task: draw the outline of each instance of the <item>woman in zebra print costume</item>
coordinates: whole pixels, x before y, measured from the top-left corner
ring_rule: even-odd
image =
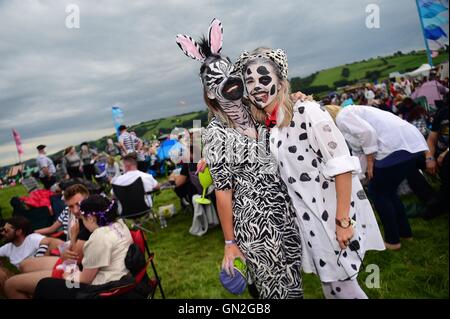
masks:
[[[266,131],[264,127],[256,123],[242,102],[243,90],[243,83],[239,75],[233,74],[234,68],[230,60],[220,54],[222,43],[222,27],[220,21],[214,19],[210,25],[208,40],[203,39],[199,46],[191,37],[184,35],[177,36],[177,43],[186,55],[202,62],[200,73],[204,88],[204,98],[209,109],[214,116],[203,135],[204,153],[215,184],[218,210],[225,239],[223,266],[228,273],[232,272],[234,257],[244,257],[248,266],[251,279],[255,284],[260,298],[302,298],[301,263],[302,248],[296,218],[286,191],[277,171],[276,164],[270,156]]]

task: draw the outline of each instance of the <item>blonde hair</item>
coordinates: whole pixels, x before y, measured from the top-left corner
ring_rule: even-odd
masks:
[[[116,159],[112,156],[108,156],[108,157],[107,161],[110,166],[114,166],[115,160]]]
[[[293,107],[295,103],[292,101],[290,93],[291,93],[290,84],[288,80],[283,78],[281,71],[276,63],[269,59],[264,59],[267,63],[272,65],[281,84],[281,88],[278,92],[276,99],[273,103],[278,102],[277,127],[287,127],[290,123],[292,119],[293,115]],[[255,106],[250,100],[246,99],[246,103],[250,106],[253,117],[260,123],[264,123],[267,117],[266,112]],[[272,50],[269,48],[264,47],[260,47],[249,53],[252,55],[263,53]],[[249,65],[256,62],[255,60],[250,60],[243,68],[243,73]]]
[[[330,115],[333,119],[335,123],[336,122],[336,118],[339,112],[340,112],[342,108],[340,106],[334,105],[325,105],[325,108],[326,110]]]
[[[235,124],[233,122],[229,117],[222,109],[219,104],[219,103],[216,99],[212,99],[208,98],[206,90],[204,90],[204,100],[209,110],[208,117],[208,122],[210,122],[213,117],[213,116],[217,117],[220,122],[231,128],[235,128]]]

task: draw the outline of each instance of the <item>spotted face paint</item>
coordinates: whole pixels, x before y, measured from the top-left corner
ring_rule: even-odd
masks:
[[[280,82],[273,67],[270,63],[263,61],[259,61],[249,65],[244,72],[244,79],[246,88],[249,98],[253,104],[255,104],[258,108],[263,109],[272,103],[277,95],[280,87]]]
[[[219,103],[240,100],[242,97],[244,88],[243,83],[240,77],[233,74],[234,67],[229,58],[220,56],[207,58],[200,71],[203,84],[210,99],[217,99]]]

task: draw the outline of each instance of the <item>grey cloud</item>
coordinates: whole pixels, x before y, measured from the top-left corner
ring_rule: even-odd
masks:
[[[113,104],[121,104],[125,113],[125,120],[129,124],[205,108],[201,93],[201,84],[198,77],[199,63],[183,55],[175,43],[175,34],[185,33],[197,38],[207,32],[209,22],[216,16],[223,21],[224,29],[224,53],[234,60],[243,49],[251,50],[260,45],[284,48],[288,53],[291,76],[303,76],[320,69],[400,50],[418,49],[423,46],[414,1],[358,0],[336,1],[321,0],[219,1],[198,0],[186,1],[177,0],[161,1],[105,1],[48,0],[44,1],[0,1],[0,75],[0,165],[7,164],[6,158],[15,158],[10,149],[12,126],[20,132],[24,141],[43,136],[59,134],[63,142],[65,134],[79,132],[80,142],[84,140],[83,132],[112,127],[110,109]],[[365,27],[365,6],[370,3],[379,4],[381,11],[381,30],[370,30]],[[66,4],[79,4],[81,29],[68,29],[64,26]],[[34,156],[33,152],[26,152],[26,157]]]

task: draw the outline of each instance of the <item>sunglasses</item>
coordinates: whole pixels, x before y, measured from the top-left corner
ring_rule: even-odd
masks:
[[[4,228],[0,228],[0,233],[7,233],[8,231],[8,229],[3,227]],[[15,231],[17,229],[11,228],[11,231]]]
[[[361,262],[361,265],[357,273],[349,277],[347,280],[351,280],[358,275],[361,270],[361,269],[365,269],[363,262],[363,260],[360,255],[358,251],[360,249],[360,245],[358,241],[357,240],[353,240],[353,241],[349,243],[348,248],[349,246],[350,250],[356,253],[358,257]],[[341,266],[340,260],[341,256],[345,250],[346,249],[341,249],[337,261],[337,265],[340,266]]]

